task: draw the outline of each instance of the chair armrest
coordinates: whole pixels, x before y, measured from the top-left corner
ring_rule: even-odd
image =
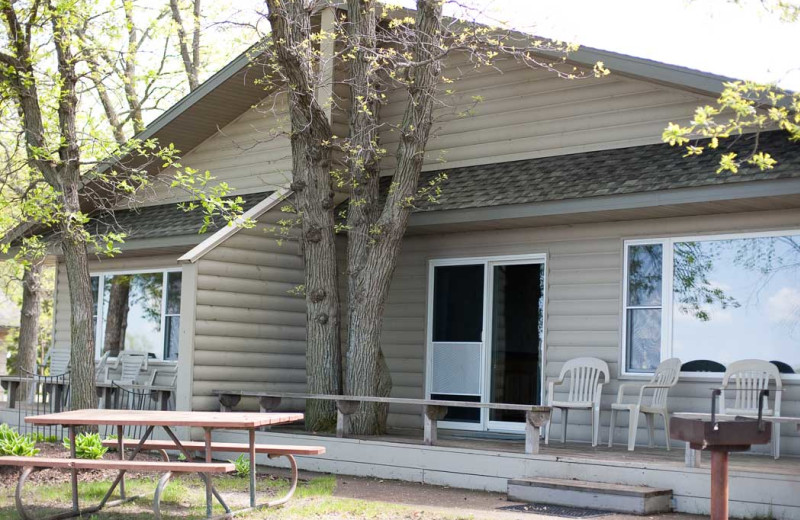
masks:
[[[673,387],[675,385],[653,384],[644,384],[641,388],[639,394],[639,403],[640,405],[643,398],[644,392],[648,389],[668,389]]]
[[[640,384],[636,383],[624,383],[619,386],[617,395],[617,399],[616,403],[621,404],[623,401],[625,388],[630,387],[638,386]]]

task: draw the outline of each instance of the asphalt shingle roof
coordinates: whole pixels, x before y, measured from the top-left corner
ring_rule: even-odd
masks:
[[[150,206],[133,209],[118,210],[112,215],[104,215],[98,219],[93,232],[99,234],[111,231],[126,233],[126,241],[140,239],[180,236],[198,234],[202,227],[204,214],[201,207],[187,212],[174,203]],[[241,196],[243,200],[243,211],[247,211],[269,196],[273,192],[260,192]],[[216,218],[205,233],[211,233],[226,225],[224,219]]]
[[[663,144],[650,145],[466,167],[447,169],[424,173],[421,179],[421,186],[440,172],[447,172],[448,179],[442,183],[442,194],[437,203],[421,205],[418,211],[436,211],[565,200],[737,183],[792,178],[800,178],[800,144],[788,142],[788,134],[781,131],[762,132],[759,137],[758,150],[770,153],[778,162],[775,168],[763,172],[754,167],[742,167],[737,175],[726,171],[717,175],[720,154],[732,151],[744,156],[753,150],[755,135],[742,136],[730,146],[723,142],[718,151],[707,150],[702,156],[683,157],[684,149]]]

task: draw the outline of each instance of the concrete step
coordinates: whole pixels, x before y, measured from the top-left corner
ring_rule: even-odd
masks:
[[[651,514],[671,511],[672,490],[638,486],[592,482],[566,479],[540,478],[527,478],[508,480],[508,496],[510,500],[540,504],[559,505],[635,514]]]

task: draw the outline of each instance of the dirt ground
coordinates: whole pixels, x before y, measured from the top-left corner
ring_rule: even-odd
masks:
[[[340,476],[334,477],[301,471],[301,484],[297,494],[286,507],[248,514],[246,518],[267,519],[389,520],[554,520],[561,517],[522,510],[507,511],[502,508],[526,505],[507,500],[505,494],[474,491],[438,486],[379,479]],[[69,472],[62,470],[35,471],[26,487],[39,504],[57,507],[68,499]],[[199,481],[180,476],[176,478],[176,485],[182,485],[182,498],[164,508],[168,518],[189,518],[202,517],[203,491]],[[18,468],[0,467],[0,519],[17,518],[12,498],[19,472]],[[145,497],[140,501],[120,508],[108,508],[93,516],[97,519],[148,518],[152,515],[151,498]],[[243,507],[247,502],[246,480],[227,475],[214,478],[218,483],[228,488],[222,493]],[[285,486],[286,471],[259,467],[259,495],[279,493],[278,489],[269,486]],[[645,516],[611,514],[587,517],[597,520],[698,520],[703,517],[676,514]],[[81,489],[101,481],[111,482],[117,474],[113,471],[82,471],[80,475]],[[40,456],[67,457],[67,452],[60,445],[40,443]],[[140,454],[138,458],[159,459],[155,454]],[[151,497],[153,484],[151,479],[145,493]],[[110,451],[105,458],[117,458],[117,454]],[[313,485],[325,481],[328,487]],[[129,474],[130,479],[137,479],[137,474]],[[152,479],[152,475],[140,475]]]
[[[557,517],[527,512],[501,511],[504,507],[524,504],[507,500],[506,494],[475,491],[405,482],[339,476],[333,496],[370,501],[375,501],[407,505],[425,512],[441,512],[460,518],[511,520],[552,520]],[[592,518],[596,520],[643,520],[647,519],[670,520],[699,520],[704,517],[689,515],[673,514],[644,516],[611,514]]]

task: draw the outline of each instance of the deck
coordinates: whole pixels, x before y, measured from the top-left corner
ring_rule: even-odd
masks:
[[[314,471],[402,480],[470,489],[506,492],[508,479],[544,477],[669,488],[673,490],[673,504],[676,511],[698,514],[709,514],[709,456],[704,454],[700,469],[685,466],[683,443],[674,442],[673,449],[639,447],[631,453],[621,443],[611,449],[603,445],[593,449],[590,444],[552,442],[535,455],[524,454],[524,439],[505,435],[482,437],[473,434],[440,430],[437,446],[425,446],[420,431],[393,432],[384,436],[339,438],[332,435],[306,433],[298,428],[283,427],[257,433],[257,442],[323,445],[327,451],[324,456],[298,459],[301,468]],[[731,512],[734,517],[764,517],[782,520],[800,518],[800,458],[785,456],[776,461],[767,455],[739,453],[731,456],[730,484]],[[222,430],[214,439],[229,442],[242,442],[241,433]],[[263,459],[258,462],[267,465],[277,463]]]

